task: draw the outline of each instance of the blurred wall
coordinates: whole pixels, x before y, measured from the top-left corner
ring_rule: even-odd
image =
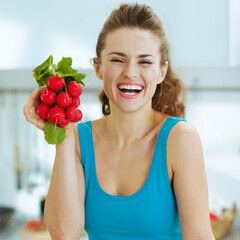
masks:
[[[75,0],[63,1],[52,1],[11,0],[0,2],[0,31],[2,36],[0,40],[0,69],[31,68],[37,65],[45,59],[51,54],[58,60],[63,56],[71,56],[75,65],[81,68],[90,68],[89,59],[95,55],[95,47],[98,35],[106,18],[114,8],[118,7],[121,1],[114,0],[98,1],[79,1]],[[230,21],[231,11],[235,12],[237,0],[193,0],[195,1],[185,0],[179,1],[171,0],[167,1],[163,0],[154,1],[154,0],[130,0],[126,2],[136,2],[149,4],[161,19],[165,28],[171,47],[173,64],[179,66],[224,66],[231,63],[235,64],[236,60],[230,61],[230,39],[235,39],[235,30],[237,26],[234,20]],[[231,55],[234,60],[236,55]]]

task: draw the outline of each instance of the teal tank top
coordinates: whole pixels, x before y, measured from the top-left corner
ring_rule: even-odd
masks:
[[[81,152],[81,161],[83,166],[85,177],[85,224],[84,229],[88,234],[89,240],[178,240],[182,240],[177,205],[176,201],[172,193],[167,170],[166,157],[166,144],[169,133],[173,127],[177,122],[186,120],[176,117],[168,117],[159,131],[150,168],[147,179],[141,189],[132,195],[126,196],[116,196],[106,193],[99,184],[96,172],[92,130],[92,126],[90,121],[78,124],[78,129]]]

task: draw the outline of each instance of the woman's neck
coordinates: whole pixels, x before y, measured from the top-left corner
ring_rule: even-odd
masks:
[[[151,108],[151,106],[146,106],[134,112],[128,113],[130,112],[123,112],[120,110],[115,108],[111,109],[111,114],[106,117],[107,124],[106,125],[106,130],[110,138],[121,148],[132,143],[148,134],[155,126],[156,118],[156,111]]]

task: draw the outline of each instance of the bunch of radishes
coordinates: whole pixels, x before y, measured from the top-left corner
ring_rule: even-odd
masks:
[[[80,104],[80,96],[82,92],[82,88],[78,82],[74,81],[71,82],[66,85],[64,78],[62,76],[61,78],[56,75],[49,76],[47,83],[47,88],[43,90],[40,96],[41,102],[37,108],[37,113],[41,119],[46,120],[59,126],[60,127],[64,127],[70,122],[79,122],[82,118],[82,112],[78,108]]]

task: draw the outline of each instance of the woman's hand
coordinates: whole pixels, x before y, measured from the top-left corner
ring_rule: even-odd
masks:
[[[43,130],[44,129],[45,121],[38,116],[37,112],[37,108],[40,103],[41,103],[40,98],[41,93],[46,87],[45,85],[34,90],[29,96],[27,104],[24,104],[23,108],[23,112],[27,121],[31,123],[37,127],[41,130]]]

